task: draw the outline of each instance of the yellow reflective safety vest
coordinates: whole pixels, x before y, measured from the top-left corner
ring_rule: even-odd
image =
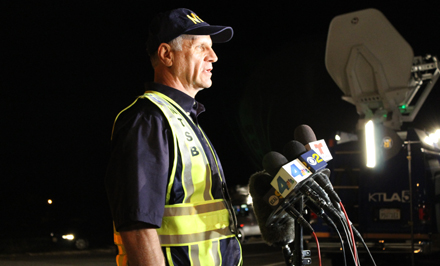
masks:
[[[165,258],[169,266],[173,264],[173,247],[185,247],[186,252],[185,256],[190,260],[190,265],[217,266],[223,265],[221,252],[220,241],[229,239],[237,242],[239,249],[239,261],[236,265],[242,265],[241,248],[234,234],[230,229],[230,215],[226,201],[222,199],[214,199],[211,192],[212,180],[211,167],[219,167],[216,156],[205,135],[203,135],[213,155],[216,165],[210,165],[201,143],[185,116],[185,112],[180,106],[167,96],[155,91],[147,91],[144,95],[140,96],[134,103],[125,109],[121,113],[136,103],[139,98],[149,99],[162,111],[169,123],[172,131],[174,146],[174,157],[172,170],[167,189],[165,209],[161,227],[157,231]],[[181,204],[169,204],[171,191],[174,183],[174,179],[179,152],[182,163],[182,184],[185,196]],[[117,265],[122,266],[129,265],[124,247],[119,233],[114,229],[114,243],[118,246]],[[220,170],[218,170],[221,179]]]

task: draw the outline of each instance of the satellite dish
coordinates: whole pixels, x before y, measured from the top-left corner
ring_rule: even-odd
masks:
[[[413,51],[411,47],[380,11],[373,9],[367,9],[337,16],[331,22],[328,35],[325,60],[326,67],[328,72],[344,94],[343,99],[355,105],[362,122],[373,119],[393,129],[400,129],[402,122],[411,122],[414,118],[433,86],[439,75],[437,59],[433,58],[434,63],[428,64],[420,57],[414,58]],[[433,79],[426,87],[415,108],[405,110],[422,84],[427,79]],[[423,77],[417,73],[434,69],[434,75]]]

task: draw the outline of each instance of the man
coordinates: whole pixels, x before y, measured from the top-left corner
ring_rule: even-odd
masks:
[[[134,103],[122,111],[116,118],[112,134],[112,149],[110,161],[106,176],[106,187],[115,227],[115,242],[120,250],[116,260],[118,265],[242,265],[241,247],[235,235],[234,214],[227,193],[222,167],[214,148],[198,124],[197,117],[205,108],[193,98],[202,89],[211,87],[212,65],[218,59],[212,48],[212,42],[227,42],[232,38],[233,30],[229,27],[209,25],[189,9],[180,8],[158,15],[150,25],[147,48],[154,71],[154,83],[148,84],[146,93],[138,98]]]

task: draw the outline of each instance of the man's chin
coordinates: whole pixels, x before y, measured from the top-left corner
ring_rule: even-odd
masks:
[[[208,82],[206,82],[198,84],[198,85],[197,88],[198,86],[197,92],[198,92],[204,89],[210,88],[212,85],[212,81]]]
[[[202,86],[200,86],[199,91],[201,90],[210,88],[212,86],[212,82],[208,83],[202,84]]]

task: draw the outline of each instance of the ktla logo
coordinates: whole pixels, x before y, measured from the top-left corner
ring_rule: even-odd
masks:
[[[186,16],[195,24],[196,24],[200,23],[205,22],[201,19],[196,14],[192,13],[191,14]]]

